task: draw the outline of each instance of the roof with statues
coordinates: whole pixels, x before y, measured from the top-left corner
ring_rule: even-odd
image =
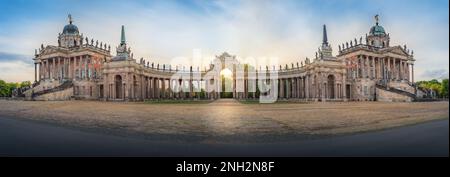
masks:
[[[379,26],[379,15],[375,15],[375,25],[370,28],[369,35],[366,34],[365,39],[361,36],[359,39],[355,38],[347,42],[345,42],[338,46],[339,48],[339,52],[338,57],[353,53],[359,51],[364,51],[379,54],[390,54],[388,53],[404,56],[404,57],[413,59],[413,50],[407,49],[406,45],[402,46],[390,46],[390,36],[380,24]]]
[[[44,59],[58,56],[65,57],[82,54],[83,55],[102,55],[108,58],[110,57],[110,46],[105,43],[86,37],[84,39],[82,33],[81,36],[77,26],[73,24],[73,20],[71,15],[69,13],[68,18],[68,24],[63,27],[63,33],[60,33],[58,37],[58,45],[47,45],[41,44],[39,48],[35,49],[35,56],[34,60],[39,59]]]

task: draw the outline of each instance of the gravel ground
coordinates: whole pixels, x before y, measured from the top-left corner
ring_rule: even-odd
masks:
[[[449,102],[386,103],[382,102],[347,102],[325,103],[294,103],[272,104],[242,104],[234,100],[221,100],[210,103],[192,104],[175,104],[135,103],[88,101],[16,101],[0,100],[0,116],[41,121],[74,127],[98,129],[121,132],[134,132],[146,134],[209,136],[222,136],[259,135],[263,136],[280,135],[302,135],[306,134],[331,135],[369,131],[419,123],[433,120],[449,118]]]

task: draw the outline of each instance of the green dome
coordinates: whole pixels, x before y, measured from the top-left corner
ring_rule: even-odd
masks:
[[[370,30],[370,34],[373,35],[384,35],[386,34],[384,29],[383,27],[378,25],[377,23],[376,25],[371,28]]]
[[[71,23],[67,25],[66,25],[63,30],[63,34],[79,34],[79,31],[76,25],[74,25]]]

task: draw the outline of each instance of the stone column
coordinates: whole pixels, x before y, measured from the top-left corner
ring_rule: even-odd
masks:
[[[147,77],[147,85],[146,94],[146,98],[149,99],[151,98],[151,78],[149,77]]]
[[[297,85],[296,78],[295,77],[291,78],[291,85],[292,83],[291,88],[292,92],[291,90],[292,95],[291,93],[291,98],[296,98],[297,93],[296,88],[296,83]]]
[[[320,86],[321,88],[320,75],[319,77],[316,73],[315,78],[317,78],[313,80],[315,89],[314,87],[312,91],[313,93],[313,95],[315,99],[319,98],[320,93],[321,91]]]
[[[290,92],[290,85],[289,78],[286,78],[285,81],[284,88],[285,86],[285,91],[284,98],[287,99],[289,98]]]
[[[37,82],[37,63],[34,63],[34,70],[35,78],[34,76],[35,80],[34,82]]]
[[[403,76],[404,76],[404,80],[408,81],[408,64],[406,60],[403,62],[403,67],[404,71]]]
[[[61,57],[57,57],[57,76],[58,74],[57,78],[60,79],[62,79],[63,73],[61,72],[62,70]]]
[[[205,84],[205,95],[206,99],[210,99],[210,95],[211,97],[209,90],[210,90],[209,87],[210,82],[209,84],[209,79],[205,79],[207,80],[204,80]]]
[[[362,58],[362,65],[363,69],[362,78],[367,78],[368,76],[367,66],[367,62],[366,58],[367,60],[366,56],[361,56]]]
[[[69,56],[67,59],[67,66],[68,64],[67,69],[67,74],[68,78],[72,79],[70,78],[72,78],[71,71],[72,67],[71,69],[71,59]],[[105,86],[106,88],[106,85]]]
[[[79,77],[80,75],[80,66],[81,60],[80,56],[78,56],[74,58],[74,64],[73,68],[74,66],[73,72],[74,70],[74,74],[73,75],[75,79],[76,77],[77,73]],[[78,74],[77,72],[78,69]]]
[[[165,79],[163,78],[161,78],[161,91],[162,99],[165,99],[166,97],[166,88]]]
[[[91,57],[89,56],[87,56],[85,60],[85,68],[84,66],[85,70],[85,77],[88,81],[90,78],[90,70],[89,66],[90,68],[89,64]],[[133,96],[135,95],[134,90],[134,79],[133,82]]]
[[[84,63],[85,58],[82,56],[80,56],[79,61],[79,73],[80,79],[82,79],[85,77],[81,74],[84,72],[84,68],[82,63]]]
[[[408,62],[406,64],[406,77],[407,81],[411,81],[410,76],[410,66]]]
[[[291,83],[292,85],[291,80],[292,79],[288,78],[286,80],[286,93],[287,91],[285,98],[288,99],[290,98],[292,93],[291,88]]]
[[[41,60],[39,63],[39,75],[38,73],[39,77],[39,81],[41,81],[42,77],[42,71],[43,71],[42,67],[43,69],[42,62]]]
[[[182,79],[176,81],[178,82],[180,86],[179,91],[179,97],[182,99],[184,99],[185,95],[184,88],[184,83]]]
[[[62,75],[63,79],[67,78],[67,72],[66,61],[67,59],[66,58],[62,58],[62,68],[61,66],[62,70]]]
[[[334,87],[334,99],[340,98],[339,97],[339,95],[338,92],[339,94],[338,90],[339,88],[337,83],[336,82],[335,80]]]
[[[46,61],[44,60],[41,61],[41,66],[42,68],[41,69],[42,73],[40,74],[42,79],[45,80],[46,76]]]
[[[287,78],[289,79],[286,79],[287,92],[286,97],[288,99],[290,99],[292,95],[292,89],[291,91],[292,86],[292,82],[291,78]]]
[[[52,58],[51,71],[51,78],[49,78],[54,80],[55,78],[55,58]]]
[[[152,77],[152,88],[151,92],[152,96],[152,99],[159,99],[158,86],[159,88],[159,82],[158,78]]]
[[[376,79],[377,78],[376,73],[376,68],[375,57],[373,57],[371,58],[372,62],[372,68],[371,66],[372,71],[372,79]]]
[[[345,101],[347,99],[346,92],[346,87],[347,89],[346,84],[346,76],[345,78],[343,73],[343,81],[342,86],[343,84],[342,88],[342,92],[344,92],[342,94]]]
[[[45,66],[44,71],[45,69],[44,79],[50,79],[50,73],[49,66],[50,68],[49,63],[49,59],[45,59]]]
[[[379,58],[377,59],[378,61],[378,79],[381,79],[382,77],[382,73],[383,69],[381,68],[385,67],[381,64],[385,63],[383,61],[385,60],[383,58]]]
[[[305,81],[304,89],[305,87],[305,98],[308,99],[310,98],[309,87],[310,83],[309,82],[309,75],[306,75],[305,79],[304,83]]]
[[[152,89],[151,93],[152,95],[152,99],[156,99],[157,97],[156,89],[157,85],[156,86],[157,79],[154,77],[153,76],[151,80],[152,84]]]
[[[278,80],[278,85],[277,83],[278,92],[277,90],[278,94],[278,98],[281,98],[281,79],[276,79]]]
[[[168,81],[168,86],[169,98],[172,99],[176,96],[174,96],[173,88],[171,87],[174,87],[172,82],[174,81],[169,78]]]
[[[364,56],[364,60],[365,64],[364,62],[365,70],[365,78],[370,78],[370,73],[371,75],[370,70],[369,56]]]
[[[397,71],[397,80],[400,80],[401,78],[401,59],[396,59],[398,60],[398,64],[396,69]]]
[[[360,67],[361,63],[361,60],[359,55],[358,57],[358,60],[356,66],[356,78],[359,78],[360,77],[360,73],[359,73],[361,65]],[[362,72],[361,73],[362,75]]]
[[[290,98],[294,98],[296,97],[295,84],[295,76],[294,78],[290,78]]]
[[[298,98],[302,98],[303,96],[303,92],[302,94],[303,90],[303,81],[302,77],[298,77]]]
[[[59,57],[55,57],[54,60],[54,78],[55,80],[59,80]]]
[[[291,79],[291,98],[296,98],[296,78],[294,77],[292,78]]]
[[[387,66],[388,64],[387,69],[389,71],[386,71],[390,74],[388,74],[389,78],[390,81],[392,79],[391,64],[391,57],[387,57],[387,62],[388,60]]]
[[[150,77],[148,77],[148,81],[147,94],[148,99],[151,99],[152,97],[152,78]]]
[[[193,81],[192,77],[190,77],[189,82],[188,89],[189,87],[189,99],[192,99],[193,97]]]
[[[302,89],[303,91],[302,84],[303,84],[302,79],[301,77],[297,77],[297,86],[296,84],[297,88],[296,87],[297,91],[297,97],[298,99],[302,98]]]
[[[359,78],[365,78],[365,73],[364,58],[360,55],[358,56],[360,63],[360,67],[361,73],[359,74]]]

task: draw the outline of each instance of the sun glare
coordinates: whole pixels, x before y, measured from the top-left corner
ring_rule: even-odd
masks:
[[[227,68],[223,69],[220,73],[220,75],[226,78],[232,78],[233,73],[232,72],[230,69]]]

